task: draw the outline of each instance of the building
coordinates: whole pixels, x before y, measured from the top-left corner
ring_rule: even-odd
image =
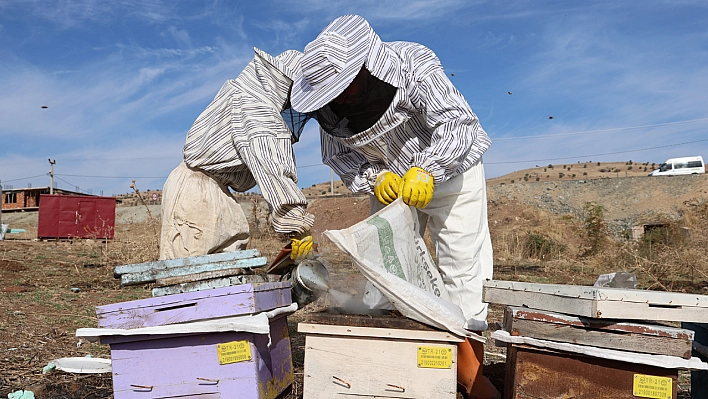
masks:
[[[2,212],[25,211],[36,211],[39,209],[40,197],[41,194],[50,194],[50,187],[38,187],[36,188],[22,188],[2,189],[2,194],[0,199]],[[59,195],[92,196],[88,194],[55,188],[54,187],[53,194]]]

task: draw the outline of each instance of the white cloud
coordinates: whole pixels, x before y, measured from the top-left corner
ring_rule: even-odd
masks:
[[[176,42],[188,48],[192,47],[191,43],[191,39],[188,31],[183,29],[179,29],[174,26],[170,26],[167,31]]]
[[[426,24],[434,23],[435,19],[445,15],[453,15],[457,10],[485,3],[485,1],[445,0],[390,0],[386,1],[368,0],[352,2],[345,0],[298,0],[285,2],[287,8],[299,11],[310,16],[319,15],[324,19],[331,20],[339,16],[351,13],[361,15],[370,21],[422,21]]]

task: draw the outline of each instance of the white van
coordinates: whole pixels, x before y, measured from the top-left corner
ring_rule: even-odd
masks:
[[[705,165],[702,156],[695,156],[691,157],[686,157],[669,159],[660,165],[659,168],[650,173],[649,176],[660,176],[681,175],[705,173]]]

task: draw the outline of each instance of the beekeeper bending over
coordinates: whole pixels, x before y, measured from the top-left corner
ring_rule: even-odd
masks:
[[[383,42],[363,18],[356,15],[347,15],[334,20],[305,48],[301,72],[295,80],[292,93],[293,108],[301,113],[316,111],[321,130],[322,160],[339,175],[351,191],[372,193],[371,212],[376,212],[400,196],[406,204],[417,208],[422,233],[428,224],[445,285],[454,303],[462,308],[469,330],[486,330],[487,306],[482,300],[483,281],[492,278],[493,258],[487,219],[486,191],[482,157],[491,142],[468,103],[448,79],[436,55],[423,45],[407,42]],[[486,378],[481,377],[482,346],[476,342],[460,348],[460,366],[468,353],[473,365],[463,367],[458,378],[472,397],[495,397],[499,394]],[[372,307],[384,305],[370,287],[365,302]]]
[[[309,232],[315,217],[306,211],[307,200],[297,185],[297,176],[292,144],[298,140],[308,116],[292,111],[289,99],[290,91],[301,53],[292,49],[275,57],[255,48],[255,56],[236,79],[227,80],[214,99],[198,118],[188,132],[183,152],[184,160],[169,176],[164,185],[162,209],[162,227],[160,245],[160,260],[244,249],[249,239],[249,227],[243,211],[230,191],[244,192],[257,185],[271,209],[272,225],[276,232],[290,235],[293,245],[292,258],[302,257],[312,253],[312,238]]]

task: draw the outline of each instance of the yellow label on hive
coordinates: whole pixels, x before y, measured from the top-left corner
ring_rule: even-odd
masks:
[[[448,369],[452,367],[452,348],[446,347],[420,346],[419,345],[417,355],[417,366],[420,368],[429,368]]]
[[[217,351],[219,364],[221,365],[246,361],[250,361],[252,358],[250,344],[248,340],[244,340],[240,341],[236,341],[219,344],[217,344]]]
[[[673,399],[673,383],[671,378],[639,374],[634,374],[633,389],[633,396],[657,399]]]

